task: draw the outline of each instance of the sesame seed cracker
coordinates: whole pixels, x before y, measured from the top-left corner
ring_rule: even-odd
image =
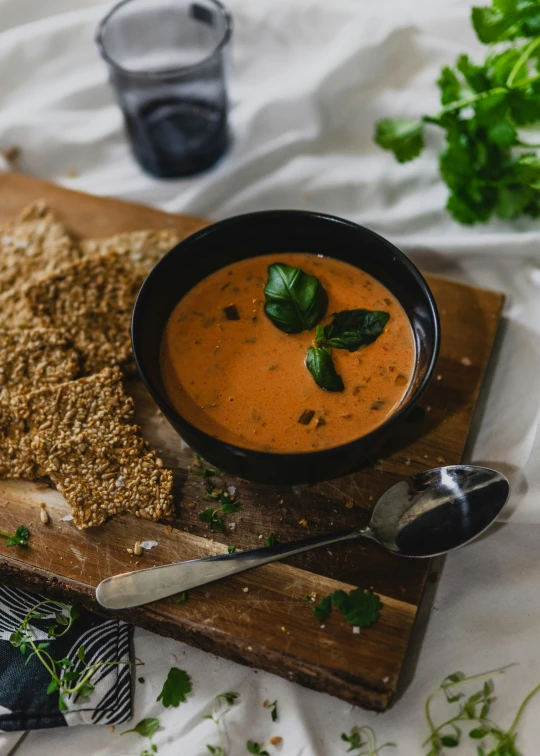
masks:
[[[72,339],[74,345],[81,354],[83,372],[88,374],[116,364],[132,370],[132,357],[130,335],[131,314],[137,294],[145,278],[145,273],[122,254],[115,252],[87,258],[62,268],[28,287],[26,294],[31,311],[42,326],[64,328]]]
[[[79,372],[79,355],[73,348],[67,335],[60,330],[35,328],[36,329],[18,329],[0,330],[0,396],[2,400],[8,399],[10,395],[27,392],[41,387],[68,381],[76,377]]]
[[[118,367],[106,369],[95,375],[36,390],[28,393],[11,396],[10,401],[0,403],[0,477],[35,479],[43,476],[43,471],[37,464],[31,446],[34,434],[48,431],[54,434],[82,427],[104,427],[109,423],[130,422],[133,418],[133,401],[124,391],[121,372]]]
[[[19,216],[3,225],[0,229],[0,292],[4,292],[14,287],[20,287],[56,268],[57,266],[80,259],[82,255],[81,250],[69,235],[66,229],[56,218],[42,199],[25,208]]]
[[[90,255],[101,254],[113,251],[128,255],[133,262],[148,271],[156,264],[161,257],[180,241],[180,235],[176,230],[170,229],[162,230],[143,230],[118,234],[107,238],[85,240],[81,242],[81,248],[84,254]]]
[[[75,524],[80,529],[96,526],[104,522],[108,517],[128,511],[138,517],[154,520],[172,516],[173,473],[162,466],[154,451],[148,449],[138,426],[110,423],[105,431],[102,427],[60,430],[54,433],[47,432],[35,435],[32,445],[37,460],[69,503]]]

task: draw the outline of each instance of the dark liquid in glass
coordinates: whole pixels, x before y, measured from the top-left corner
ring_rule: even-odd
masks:
[[[124,111],[126,124],[131,140],[133,152],[140,165],[152,175],[161,178],[172,178],[193,175],[210,167],[222,156],[228,145],[227,116],[224,108],[218,108],[208,102],[182,99],[171,99],[152,100],[133,113]]]

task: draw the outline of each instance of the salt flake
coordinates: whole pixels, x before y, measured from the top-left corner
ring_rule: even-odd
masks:
[[[69,514],[61,518],[61,521],[70,522],[68,521],[73,521],[74,519],[73,515]]]
[[[152,540],[143,540],[145,541],[141,541],[141,547],[147,550],[149,550],[158,545],[158,541]]]

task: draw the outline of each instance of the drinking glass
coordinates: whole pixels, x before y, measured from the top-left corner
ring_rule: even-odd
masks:
[[[107,14],[98,27],[96,41],[101,54],[108,64],[110,80],[123,113],[134,156],[145,170],[156,177],[169,178],[188,176],[209,168],[223,155],[228,145],[226,71],[225,60],[232,32],[232,20],[229,11],[217,0],[123,0]]]

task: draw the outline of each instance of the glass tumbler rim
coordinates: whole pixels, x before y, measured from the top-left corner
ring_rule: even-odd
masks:
[[[200,61],[192,64],[169,69],[149,70],[129,69],[121,65],[107,52],[104,40],[104,33],[108,23],[116,12],[124,6],[137,0],[122,0],[111,8],[98,24],[95,35],[95,42],[103,59],[112,67],[122,73],[132,77],[138,77],[150,79],[155,78],[170,78],[187,73],[194,72],[205,66],[219,55],[229,42],[232,35],[232,14],[220,0],[206,0],[215,6],[221,13],[225,21],[225,29],[222,37],[210,54],[205,57]]]

